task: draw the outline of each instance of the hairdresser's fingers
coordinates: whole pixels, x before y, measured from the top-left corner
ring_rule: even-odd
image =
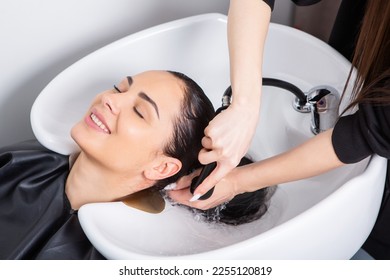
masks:
[[[232,104],[228,108],[217,115],[214,118],[205,129],[204,132],[206,137],[211,138],[206,143],[208,149],[200,151],[199,158],[202,164],[213,162],[217,162],[223,165],[230,165],[234,166],[238,164],[241,159],[247,152],[249,148],[256,129],[259,116],[259,100],[256,100],[244,105],[241,103],[234,103],[234,98]]]
[[[229,179],[222,179],[219,184],[215,186],[215,189],[212,196],[206,200],[191,201],[192,196],[188,189],[185,189],[176,191],[172,191],[168,192],[169,197],[180,204],[186,205],[190,207],[199,209],[204,210],[212,208],[217,206],[232,199],[236,195],[234,191],[234,186]]]
[[[175,189],[174,187],[173,190],[179,190],[190,187],[191,183],[193,179],[194,178],[200,174],[201,170],[202,169],[198,169],[196,170],[190,174],[186,176],[181,177],[176,183]]]
[[[198,156],[198,159],[201,164],[205,165],[210,163],[216,161],[216,152],[212,150],[205,149],[201,149]]]
[[[180,204],[189,206],[190,207],[199,209],[204,210],[214,207],[224,202],[219,202],[219,199],[215,200],[212,198],[203,201],[201,200],[196,201],[192,202],[191,200],[192,196],[188,188],[186,189],[171,191],[167,193],[170,198],[176,202]]]
[[[210,163],[215,162],[220,158],[219,153],[219,151],[215,150],[201,149],[201,150],[198,155],[198,159],[201,164],[205,165]]]
[[[216,167],[211,174],[207,177],[205,179],[196,189],[194,193],[194,198],[192,199],[196,199],[196,197],[199,197],[207,193],[212,187],[216,186],[219,181],[223,178],[230,172],[232,168],[224,165],[220,165],[219,162]]]
[[[204,136],[206,137],[203,137],[201,142],[204,149],[209,150],[211,150],[213,148],[212,143],[212,139],[210,137]]]
[[[185,189],[181,189],[169,191],[168,190],[167,194],[171,199],[180,204],[186,205],[190,206],[191,203],[190,200],[192,196],[191,192],[190,192],[189,188],[183,188]]]

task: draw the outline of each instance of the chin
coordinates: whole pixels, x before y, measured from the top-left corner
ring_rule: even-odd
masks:
[[[73,126],[70,132],[72,138],[78,146],[83,153],[87,154],[90,158],[94,158],[95,160],[100,162],[104,162],[107,155],[102,154],[102,146],[101,148],[102,143],[96,139],[96,135],[91,135],[91,131],[87,131],[89,130],[81,120],[80,122]]]
[[[80,122],[73,126],[70,132],[71,137],[82,150],[84,150],[84,146],[88,146],[88,142],[90,138],[87,134],[84,127],[83,126],[82,122]]]

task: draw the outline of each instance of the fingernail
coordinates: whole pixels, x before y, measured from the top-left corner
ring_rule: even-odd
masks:
[[[172,184],[168,184],[164,189],[165,190],[174,190],[176,188],[177,184],[175,183],[170,183]]]
[[[201,194],[197,194],[195,195],[188,201],[192,202],[197,201],[201,196]]]

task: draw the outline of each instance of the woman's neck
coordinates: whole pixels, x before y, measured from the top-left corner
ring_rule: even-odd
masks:
[[[72,167],[66,182],[65,192],[70,202],[72,209],[78,210],[83,204],[98,202],[107,202],[116,201],[130,194],[147,187],[148,182],[141,175],[127,176],[122,176],[111,171],[106,168],[87,156],[85,153],[81,152],[75,161]]]

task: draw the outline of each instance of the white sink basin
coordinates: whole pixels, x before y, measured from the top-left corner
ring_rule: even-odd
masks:
[[[112,259],[186,258],[209,259],[348,259],[359,249],[371,231],[377,215],[383,191],[386,163],[385,159],[375,156],[358,164],[350,165],[311,179],[280,185],[271,200],[269,210],[260,220],[240,226],[231,226],[210,224],[199,221],[189,210],[168,204],[160,214],[150,214],[127,206],[122,203],[101,203],[85,205],[79,210],[79,219],[86,234],[96,248],[106,257]],[[224,91],[229,85],[229,68],[226,38],[226,16],[218,14],[207,14],[168,23],[128,36],[101,49],[82,59],[58,75],[39,95],[32,109],[31,116],[33,131],[40,142],[50,149],[63,154],[70,154],[78,150],[69,134],[71,126],[81,118],[94,95],[110,87],[125,76],[152,69],[167,69],[180,71],[195,79],[203,88],[217,109]],[[297,30],[284,26],[271,24],[265,52],[264,76],[282,79],[294,84],[305,91],[319,85],[330,85],[341,92],[350,68],[348,61],[324,43],[313,37]],[[264,87],[260,125],[249,153],[256,161],[284,151],[313,136],[310,131],[310,115],[296,112],[291,106],[293,95],[278,88]]]

